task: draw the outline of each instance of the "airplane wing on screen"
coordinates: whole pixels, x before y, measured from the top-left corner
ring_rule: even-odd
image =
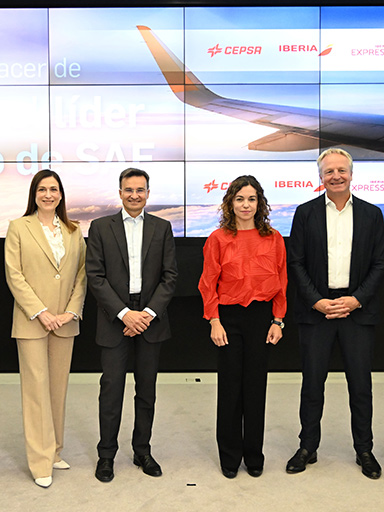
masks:
[[[216,94],[205,86],[156,35],[149,27],[140,25],[137,27],[169,86],[178,99],[188,105],[275,129],[275,132],[248,143],[248,149],[276,152],[296,151],[323,148],[338,145],[344,145],[376,151],[384,152],[384,116],[336,111],[330,111],[314,109],[283,105],[254,102],[227,98]]]

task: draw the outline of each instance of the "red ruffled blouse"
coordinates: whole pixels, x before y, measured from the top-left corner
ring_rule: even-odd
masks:
[[[202,296],[204,305],[204,316],[208,321],[212,318],[219,318],[218,304],[227,305],[239,304],[246,307],[253,301],[273,301],[272,313],[275,317],[284,318],[286,311],[286,292],[287,284],[286,253],[284,241],[279,232],[275,231],[273,235],[261,237],[257,229],[245,230],[238,230],[236,236],[221,229],[216,229],[208,238],[204,246],[204,267],[199,283],[199,290]]]

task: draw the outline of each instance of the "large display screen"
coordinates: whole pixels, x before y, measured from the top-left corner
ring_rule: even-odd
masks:
[[[261,183],[271,207],[272,226],[288,237],[295,206],[322,193],[315,161],[321,150],[335,145],[350,151],[355,161],[352,190],[357,196],[384,207],[384,7],[178,7],[134,8],[0,9],[0,236],[5,237],[9,221],[24,214],[31,175],[48,166],[60,174],[64,184],[70,217],[79,220],[86,237],[91,219],[117,212],[121,205],[118,192],[118,175],[127,167],[139,167],[149,172],[151,195],[146,209],[171,221],[176,236],[205,237],[218,226],[218,207],[230,182],[241,174],[253,174]]]

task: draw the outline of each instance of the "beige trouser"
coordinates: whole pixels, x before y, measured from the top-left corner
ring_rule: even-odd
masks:
[[[28,465],[34,479],[51,476],[53,463],[60,460],[60,453],[63,447],[65,406],[68,381],[74,337],[62,338],[52,333],[48,333],[46,337],[39,339],[17,339],[20,371],[23,417],[25,440]]]

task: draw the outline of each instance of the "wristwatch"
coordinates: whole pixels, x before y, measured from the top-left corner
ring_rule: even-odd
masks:
[[[285,326],[284,322],[282,320],[281,322],[276,320],[272,320],[271,323],[272,324],[278,325],[282,330]]]

